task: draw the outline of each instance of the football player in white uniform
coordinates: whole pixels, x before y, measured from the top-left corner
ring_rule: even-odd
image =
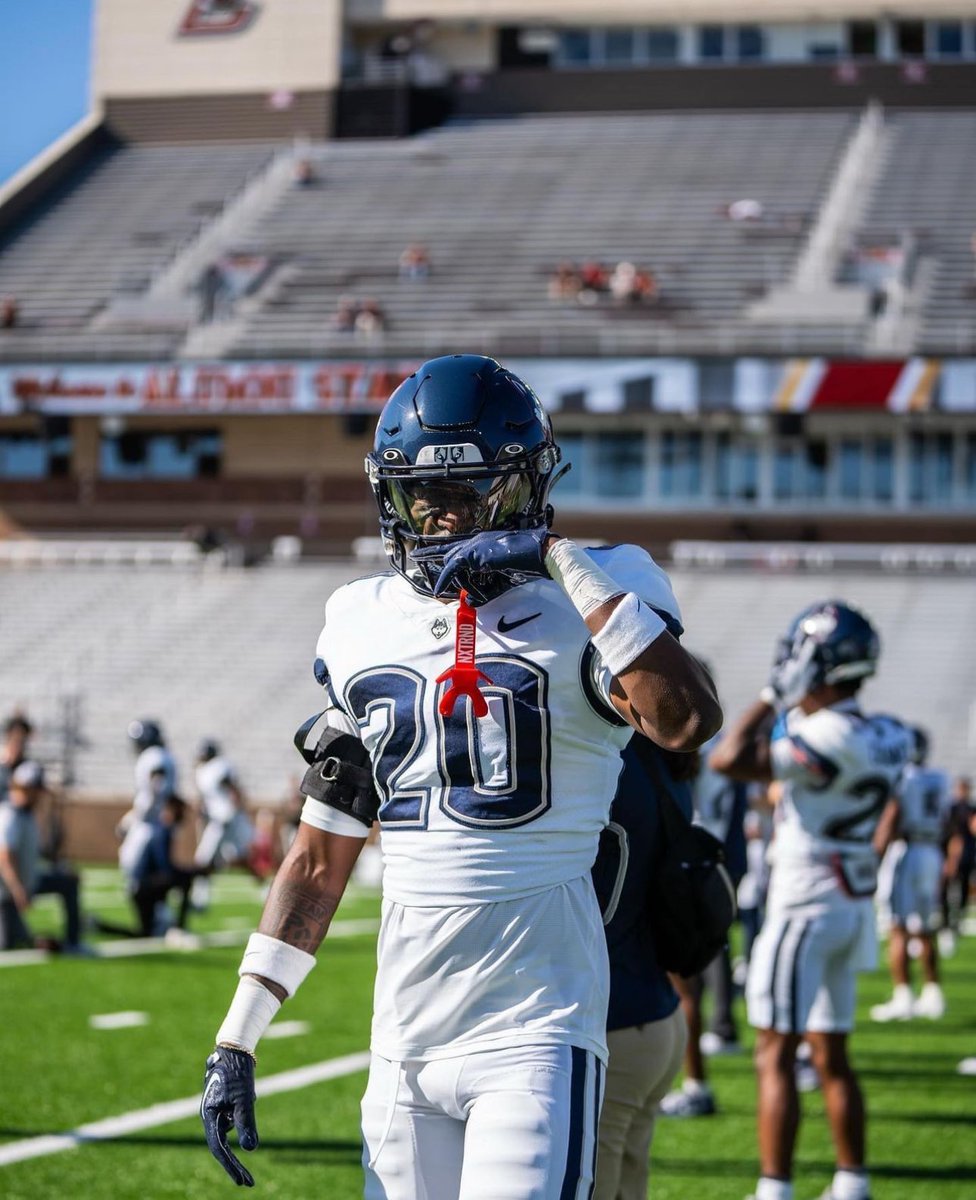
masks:
[[[889,963],[894,987],[892,999],[871,1009],[871,1019],[883,1022],[921,1016],[938,1019],[945,1014],[945,1000],[940,984],[935,934],[941,918],[941,888],[945,858],[942,847],[951,800],[948,774],[926,765],[930,741],[924,729],[914,728],[911,760],[903,774],[895,799],[896,839],[888,849],[891,870]],[[916,1001],[910,985],[908,938],[916,937],[921,945],[921,962],[925,982]]]
[[[195,782],[205,823],[194,856],[195,865],[214,869],[229,866],[248,866],[248,855],[254,839],[254,826],[244,810],[244,796],[232,764],[214,740],[207,738],[198,748]],[[202,908],[210,901],[210,876],[201,876],[194,881],[192,897],[195,905]]]
[[[798,614],[781,645],[769,686],[724,736],[710,758],[713,768],[740,780],[781,781],[765,924],[754,946],[747,983],[748,1020],[757,1029],[758,1129],[761,1173],[755,1200],[792,1200],[793,1152],[800,1118],[794,1067],[798,1043],[805,1037],[819,1075],[835,1147],[837,1168],[824,1200],[867,1200],[869,1189],[865,1165],[865,1113],[859,1084],[848,1058],[846,1042],[854,1021],[856,972],[874,967],[877,949],[872,899],[878,860],[870,839],[908,758],[908,740],[904,726],[890,718],[866,716],[858,708],[857,693],[863,679],[876,672],[879,638],[866,616],[842,601],[818,603]]]
[[[119,854],[120,867],[127,876],[131,876],[151,837],[165,803],[177,790],[177,766],[174,758],[166,746],[161,726],[156,720],[140,719],[131,721],[126,731],[137,756],[134,771],[134,795],[131,809],[121,818],[117,830],[122,839]]]
[[[251,1177],[227,1148],[232,1123],[245,1150],[257,1145],[252,1106],[254,1046],[279,1006],[307,975],[368,831],[370,783],[378,792],[384,868],[370,1074],[362,1109],[367,1200],[553,1200],[590,1194],[606,1047],[608,956],[590,871],[621,768],[621,751],[636,727],[667,749],[692,750],[714,733],[722,716],[709,678],[668,630],[681,631],[669,580],[645,552],[631,545],[588,551],[550,532],[549,492],[560,455],[547,416],[529,387],[489,358],[459,355],[428,361],[396,390],[381,414],[367,466],[393,571],[343,586],[328,600],[317,669],[336,706],[329,719],[353,735],[337,735],[303,787],[308,796],[296,841],[277,875],[259,927],[243,956],[240,984],[209,1061],[201,1110],[210,1148],[236,1182],[251,1185]]]

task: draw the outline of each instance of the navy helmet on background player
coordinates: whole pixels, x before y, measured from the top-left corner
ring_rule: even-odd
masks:
[[[920,726],[910,727],[910,733],[912,738],[911,761],[917,765],[924,765],[928,757],[930,746],[930,740],[927,731]]]
[[[548,498],[561,452],[554,440],[549,419],[536,395],[522,380],[489,357],[462,354],[435,358],[423,364],[396,389],[380,414],[373,449],[366,459],[366,471],[378,506],[382,536],[392,567],[422,593],[432,595],[444,558],[430,550],[455,548],[460,540],[485,531],[538,529],[547,527],[552,517]],[[426,548],[429,552],[416,558],[413,551]]]
[[[164,742],[162,730],[158,722],[150,719],[137,719],[129,723],[127,730],[128,735],[139,753],[152,746],[162,746]]]
[[[214,739],[206,738],[199,743],[197,750],[197,761],[203,763],[210,761],[220,755],[220,746]]]
[[[788,708],[796,705],[808,694],[821,686],[859,681],[875,673],[880,651],[880,639],[870,620],[858,608],[838,600],[829,600],[809,606],[794,618],[785,636],[780,640],[770,682],[780,704]]]

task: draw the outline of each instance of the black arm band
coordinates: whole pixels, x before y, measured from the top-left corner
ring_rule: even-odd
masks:
[[[319,740],[312,755],[300,788],[303,794],[349,815],[369,827],[377,817],[380,801],[374,785],[369,756],[358,737],[327,726]]]

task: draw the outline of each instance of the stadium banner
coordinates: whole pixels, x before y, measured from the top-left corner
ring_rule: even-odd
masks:
[[[822,358],[796,359],[540,358],[506,360],[506,365],[531,383],[548,411],[601,413],[735,411],[746,413],[823,411],[976,412],[976,359],[942,361],[933,359],[832,361]],[[0,365],[0,416],[34,412],[52,415],[157,414],[161,415],[375,413],[398,384],[419,365],[418,360],[239,361],[190,363],[99,363]]]

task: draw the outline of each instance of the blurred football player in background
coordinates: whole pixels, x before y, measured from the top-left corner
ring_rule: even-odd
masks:
[[[195,881],[210,870],[209,866],[200,867],[182,866],[173,859],[173,843],[176,832],[185,819],[188,807],[181,797],[171,793],[162,802],[153,821],[148,823],[149,835],[127,874],[129,898],[136,912],[137,924],[135,928],[121,926],[98,919],[94,923],[101,932],[132,937],[145,937],[164,935],[177,945],[192,944],[184,937],[189,913],[191,888]],[[174,891],[178,892],[179,900],[175,923],[168,905],[169,895]]]
[[[194,856],[195,865],[213,870],[239,865],[251,871],[250,851],[254,841],[255,829],[245,810],[245,798],[232,764],[224,754],[216,741],[207,737],[198,747],[195,772],[195,781],[202,816],[205,822]],[[205,908],[210,901],[210,874],[198,877],[193,886],[192,898],[195,908]]]
[[[175,760],[167,748],[161,727],[156,720],[140,719],[130,722],[126,732],[136,756],[134,772],[134,795],[131,809],[123,815],[118,824],[117,833],[122,840],[119,852],[119,862],[123,872],[129,874],[144,849],[165,802],[177,789],[177,770]]]
[[[31,946],[35,943],[24,919],[35,897],[40,894],[56,894],[60,896],[65,909],[65,951],[78,953],[84,950],[80,940],[80,882],[76,872],[64,864],[46,870],[41,864],[41,837],[35,813],[38,804],[48,793],[44,771],[40,763],[23,759],[11,772],[8,783],[8,801],[0,807],[0,950],[11,949],[19,945]]]
[[[939,935],[939,949],[944,956],[949,956],[954,950],[956,937],[960,931],[961,917],[968,905],[973,877],[976,870],[976,807],[973,800],[971,779],[961,775],[953,783],[952,802],[948,817],[944,846],[945,861],[942,897],[943,926]]]
[[[254,1047],[279,1006],[306,978],[375,816],[381,822],[385,872],[369,1077],[362,1109],[367,1200],[550,1200],[590,1192],[606,1050],[607,948],[590,872],[621,769],[621,752],[635,729],[669,750],[693,750],[716,731],[722,716],[709,678],[667,629],[681,621],[668,579],[644,551],[629,545],[589,551],[551,532],[549,496],[560,454],[541,403],[523,382],[489,358],[461,354],[427,362],[398,388],[382,411],[367,467],[393,572],[361,579],[338,589],[327,602],[316,673],[336,705],[303,788],[309,796],[292,850],[276,876],[260,925],[244,953],[240,983],[208,1064],[201,1110],[210,1149],[237,1183],[254,1182],[226,1145],[232,1123],[245,1150],[258,1145],[252,1107]]]
[[[885,856],[891,860],[889,963],[894,989],[892,999],[871,1009],[871,1018],[876,1021],[906,1020],[917,1015],[939,1020],[945,1013],[945,1001],[939,979],[936,933],[940,920],[940,897],[945,859],[942,846],[950,804],[950,788],[947,773],[928,766],[929,737],[922,728],[909,730],[912,741],[911,759],[898,783],[890,815],[893,839]],[[910,980],[909,938],[917,940],[924,982],[918,999],[913,996]]]
[[[4,722],[2,741],[0,745],[0,804],[7,798],[10,776],[19,764],[27,759],[29,741],[33,732],[33,726],[23,713],[15,712]]]
[[[865,1163],[865,1111],[860,1085],[848,1058],[847,1039],[853,1026],[857,972],[874,967],[877,951],[873,905],[878,862],[872,841],[878,821],[909,756],[905,727],[891,718],[866,716],[858,708],[857,693],[864,679],[875,673],[880,650],[877,632],[862,613],[840,600],[812,605],[797,616],[781,642],[769,685],[723,737],[710,757],[713,768],[739,780],[782,780],[765,923],[754,947],[747,982],[748,1017],[757,1030],[758,1128],[761,1175],[755,1191],[756,1200],[792,1200],[793,1156],[800,1116],[795,1067],[798,1043],[805,1037],[820,1079],[836,1155],[836,1172],[823,1200],[866,1200],[870,1193]]]

